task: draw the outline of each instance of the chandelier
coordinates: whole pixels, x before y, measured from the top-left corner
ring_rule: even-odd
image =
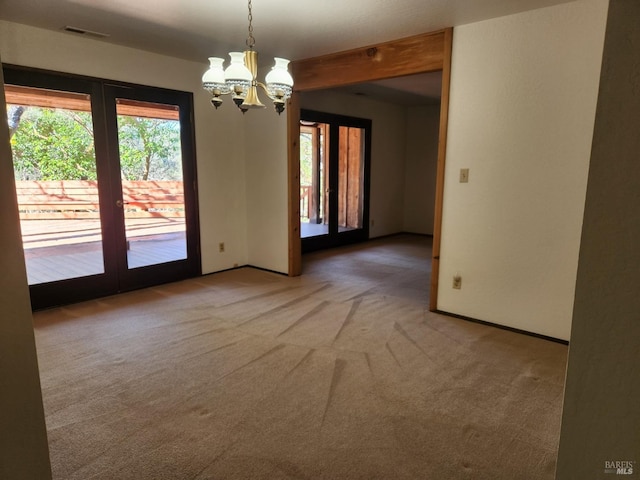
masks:
[[[248,18],[249,24],[246,42],[248,49],[243,52],[229,52],[230,62],[229,67],[223,68],[224,59],[217,57],[209,57],[209,68],[202,77],[203,88],[212,95],[211,102],[216,109],[223,103],[222,95],[232,94],[232,100],[244,114],[248,109],[265,108],[258,96],[258,86],[262,88],[267,95],[273,102],[278,115],[284,111],[286,102],[291,96],[293,84],[293,79],[288,70],[289,59],[274,57],[275,64],[271,70],[265,77],[265,83],[257,81],[258,53],[254,50],[255,40],[253,36],[252,17],[252,1],[248,0]]]

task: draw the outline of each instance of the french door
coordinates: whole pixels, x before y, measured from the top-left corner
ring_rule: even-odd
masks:
[[[302,251],[304,252],[362,241],[368,239],[369,212],[369,171],[371,140],[371,120],[302,109],[301,113],[300,138],[300,179],[301,189],[300,198]]]
[[[193,143],[191,93],[121,84],[5,66],[5,88],[24,251],[33,308],[37,309],[111,294],[198,275],[200,271],[197,213],[195,161]]]

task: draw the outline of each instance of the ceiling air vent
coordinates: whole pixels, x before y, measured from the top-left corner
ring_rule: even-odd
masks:
[[[71,26],[66,26],[62,29],[67,32],[76,34],[88,36],[96,38],[106,38],[110,36],[109,34],[102,33]]]

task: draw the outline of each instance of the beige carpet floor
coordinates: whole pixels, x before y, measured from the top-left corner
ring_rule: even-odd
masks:
[[[35,326],[52,465],[55,480],[354,479],[423,479],[552,480],[555,467],[567,347],[553,342],[432,313],[427,311],[430,247],[429,237],[401,235],[304,257],[304,274],[296,279],[249,267],[37,313]]]

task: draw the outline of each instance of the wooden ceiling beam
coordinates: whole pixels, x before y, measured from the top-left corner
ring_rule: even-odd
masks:
[[[444,63],[445,39],[446,30],[444,30],[379,44],[293,62],[291,64],[292,75],[295,80],[294,90],[304,91],[349,85],[408,75],[442,70]]]

